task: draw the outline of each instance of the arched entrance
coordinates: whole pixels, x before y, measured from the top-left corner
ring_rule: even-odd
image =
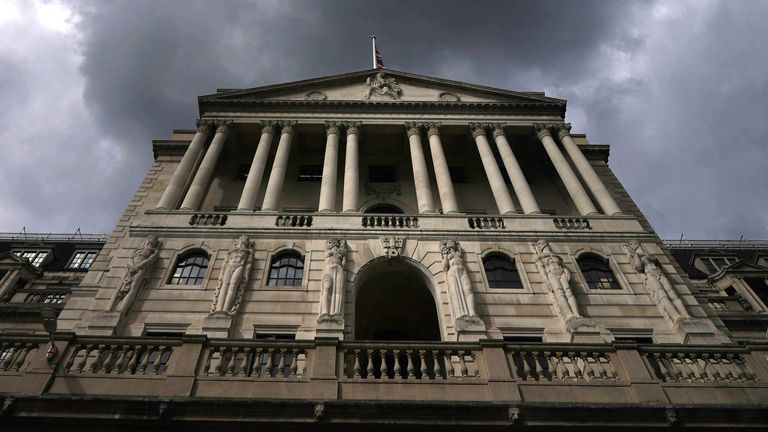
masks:
[[[441,336],[436,304],[428,285],[429,281],[423,273],[412,264],[408,262],[408,258],[401,257],[388,259],[379,257],[362,268],[356,282],[354,333],[356,340],[392,340],[441,341]]]

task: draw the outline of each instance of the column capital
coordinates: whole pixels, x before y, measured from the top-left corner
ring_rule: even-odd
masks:
[[[262,128],[261,133],[262,134],[273,134],[274,130],[277,125],[276,121],[269,120],[265,120],[259,122]]]
[[[547,123],[534,123],[533,126],[538,137],[541,140],[549,135],[551,138],[551,134],[550,130],[551,124]]]
[[[485,132],[486,124],[482,123],[474,122],[470,122],[469,125],[473,138],[476,138],[481,135],[485,135]]]
[[[294,134],[297,121],[287,120],[283,120],[285,121],[279,121],[279,123],[282,127],[281,134]]]
[[[428,137],[434,135],[439,135],[439,129],[442,123],[438,122],[426,122],[421,125],[426,128],[427,128],[427,133]]]
[[[569,136],[570,135],[571,125],[570,123],[556,123],[558,124],[554,124],[554,127],[557,132],[559,138],[561,139],[565,136]]]
[[[209,132],[212,123],[210,120],[198,119],[196,121],[196,126],[197,132]]]
[[[507,125],[503,123],[492,123],[488,125],[493,132],[493,136],[494,140],[497,136],[504,135],[504,127]]]
[[[347,121],[342,123],[346,126],[346,132],[348,136],[351,135],[355,135],[359,134],[359,126],[363,123],[359,121]]]
[[[405,122],[406,131],[408,136],[409,137],[420,133],[421,128],[421,124],[417,122]]]
[[[324,122],[326,129],[326,136],[331,135],[333,134],[338,135],[339,131],[339,127],[343,124],[341,122],[333,121],[326,121]]]
[[[228,133],[229,131],[229,126],[234,122],[231,120],[215,120],[214,123],[216,126],[216,132],[217,134],[222,133]]]

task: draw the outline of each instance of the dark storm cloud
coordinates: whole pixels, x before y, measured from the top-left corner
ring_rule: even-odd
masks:
[[[211,93],[218,87],[251,87],[370,68],[370,33],[377,34],[386,65],[394,69],[516,90],[546,90],[549,95],[569,99],[568,117],[577,132],[587,132],[592,142],[612,144],[612,166],[661,234],[674,237],[684,230],[689,237],[767,237],[766,172],[762,167],[766,159],[766,59],[757,54],[768,38],[762,28],[767,6],[759,3],[724,2],[504,1],[378,1],[321,1],[193,2],[143,1],[76,3],[76,41],[82,57],[79,69],[83,99],[80,111],[71,106],[70,112],[92,130],[60,134],[59,146],[84,149],[83,160],[71,165],[86,167],[94,159],[102,168],[88,175],[61,175],[62,185],[81,186],[98,201],[73,207],[59,197],[61,209],[70,215],[53,223],[37,215],[35,192],[23,187],[22,212],[14,217],[0,212],[0,224],[12,230],[27,221],[47,229],[65,230],[81,225],[90,230],[109,231],[151,162],[150,139],[167,137],[173,128],[190,128],[196,116],[196,95]],[[2,71],[0,81],[18,81],[17,73]],[[96,215],[83,221],[82,212]],[[82,147],[84,135],[91,145]],[[0,50],[0,64],[7,60]],[[33,71],[33,63],[21,63]]]

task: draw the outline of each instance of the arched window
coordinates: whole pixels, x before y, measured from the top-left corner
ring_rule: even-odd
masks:
[[[178,261],[173,274],[169,282],[170,284],[179,285],[199,285],[203,282],[207,269],[209,261],[208,255],[204,252],[200,251],[196,251],[181,256]]]
[[[488,255],[483,258],[483,262],[484,268],[488,282],[489,288],[523,288],[519,274],[513,260],[502,254],[498,253],[494,253]]]
[[[589,288],[594,289],[622,289],[610,268],[608,261],[598,256],[591,254],[584,254],[576,260]]]
[[[269,276],[267,284],[271,286],[299,286],[302,284],[304,264],[303,263],[303,257],[294,251],[290,251],[278,255],[273,258],[271,263]]]

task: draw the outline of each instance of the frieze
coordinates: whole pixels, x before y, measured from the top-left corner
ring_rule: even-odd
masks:
[[[365,195],[372,195],[376,196],[379,200],[383,201],[387,201],[392,195],[400,196],[402,192],[402,188],[400,184],[365,184]]]

